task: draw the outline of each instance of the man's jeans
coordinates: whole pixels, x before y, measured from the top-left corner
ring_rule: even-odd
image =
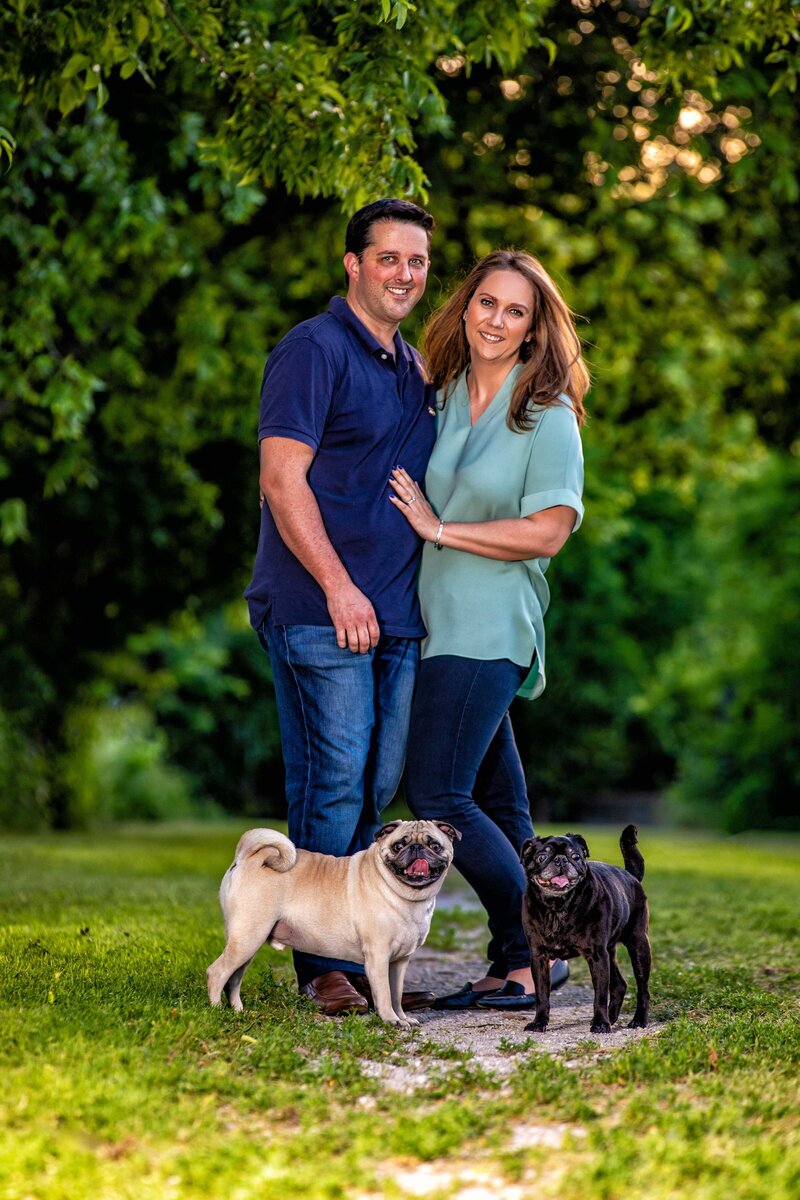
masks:
[[[300,625],[271,625],[266,619],[258,635],[271,660],[286,773],[289,837],[298,847],[338,856],[351,855],[369,846],[380,823],[380,813],[396,794],[403,768],[413,692],[419,657],[419,640],[382,636],[377,647],[362,655],[339,647],[332,627]],[[340,970],[364,974],[363,965],[295,952],[294,958],[299,986],[327,971]]]

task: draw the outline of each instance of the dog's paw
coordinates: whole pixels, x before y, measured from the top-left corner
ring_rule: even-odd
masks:
[[[610,1023],[607,1021],[595,1019],[590,1026],[590,1032],[604,1034],[610,1033],[612,1030]]]
[[[524,1031],[541,1033],[546,1031],[549,1021],[542,1019],[537,1019],[524,1026]]]
[[[392,1013],[391,1015],[380,1018],[384,1024],[391,1026],[398,1029],[409,1029],[419,1025],[418,1019],[403,1015],[401,1018],[398,1014]]]
[[[646,1028],[648,1025],[648,1021],[646,1018],[640,1019],[635,1018],[629,1022],[627,1027],[632,1029],[639,1028]]]

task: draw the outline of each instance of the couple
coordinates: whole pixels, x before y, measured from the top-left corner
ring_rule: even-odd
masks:
[[[259,422],[261,529],[253,577],[246,592],[251,620],[271,661],[286,772],[289,836],[299,847],[343,857],[369,846],[406,765],[406,798],[415,817],[445,819],[463,834],[453,860],[487,909],[490,936],[486,977],[434,1002],[439,1008],[533,1006],[529,950],[520,919],[525,882],[518,851],[533,831],[524,775],[507,711],[515,695],[533,698],[544,690],[545,569],[581,521],[582,461],[579,428],[588,381],[570,311],[542,266],[525,252],[497,251],[482,259],[426,325],[422,358],[397,331],[425,290],[434,220],[411,202],[387,198],[363,207],[348,223],[345,248],[346,298],[334,297],[325,314],[297,325],[273,350],[264,371]],[[326,1014],[367,1011],[371,1000],[362,965],[294,953],[299,988]],[[406,993],[406,1011],[435,1001],[431,992]],[[566,963],[553,964],[553,986],[567,979]]]

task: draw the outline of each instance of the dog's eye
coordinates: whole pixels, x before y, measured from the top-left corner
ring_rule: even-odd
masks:
[[[431,849],[435,852],[442,850],[442,845],[435,841],[429,841],[428,844],[430,849]]]
[[[548,856],[546,852],[540,852],[536,857],[536,861],[540,863],[544,863],[548,860]]]
[[[395,852],[399,852],[406,844],[406,839],[402,839],[392,844],[392,850]]]

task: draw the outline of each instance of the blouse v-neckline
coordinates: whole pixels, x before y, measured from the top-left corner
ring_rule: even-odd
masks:
[[[470,430],[474,429],[482,423],[488,423],[488,416],[499,407],[498,402],[501,398],[506,406],[515,379],[521,364],[516,363],[511,369],[495,394],[473,422],[472,415],[471,399],[469,391],[469,369],[464,370],[463,383],[466,399],[466,408],[468,424]]]

